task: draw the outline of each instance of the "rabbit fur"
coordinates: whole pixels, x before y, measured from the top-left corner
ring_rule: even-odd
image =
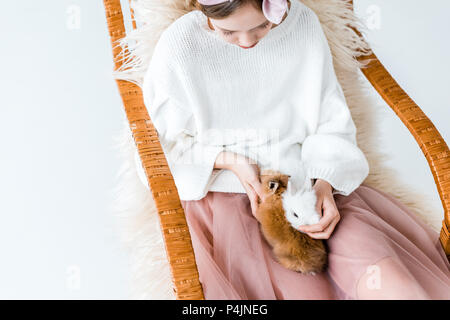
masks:
[[[325,270],[327,262],[327,250],[324,240],[314,239],[296,229],[300,225],[317,223],[320,217],[315,210],[316,196],[310,181],[297,176],[293,180],[289,174],[284,174],[277,170],[264,169],[260,174],[263,191],[263,197],[260,201],[256,214],[260,223],[260,227],[263,235],[272,248],[274,254],[279,263],[290,270],[306,274],[314,275]],[[305,183],[299,183],[302,179]]]

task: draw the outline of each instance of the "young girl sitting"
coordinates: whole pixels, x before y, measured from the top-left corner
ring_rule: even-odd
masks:
[[[363,184],[369,172],[368,162],[356,143],[356,129],[334,70],[331,52],[317,15],[299,0],[198,0],[198,8],[179,18],[163,32],[155,48],[143,85],[144,100],[166,156],[186,215],[205,299],[450,299],[450,280],[449,263],[439,241],[439,235],[392,196]],[[292,161],[303,161],[317,195],[317,210],[322,217],[318,224],[303,226],[300,230],[317,239],[325,239],[329,250],[327,271],[313,276],[301,274],[281,267],[261,233],[255,214],[261,192],[260,170],[262,166],[274,169]]]

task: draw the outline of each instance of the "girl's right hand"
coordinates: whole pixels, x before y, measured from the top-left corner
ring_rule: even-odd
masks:
[[[237,155],[241,157],[237,163],[230,166],[230,168],[236,175],[239,179],[245,189],[250,201],[252,213],[255,218],[259,221],[260,220],[256,213],[259,205],[259,200],[263,198],[262,190],[262,186],[260,178],[260,170],[258,165],[253,163],[250,159],[243,156]]]

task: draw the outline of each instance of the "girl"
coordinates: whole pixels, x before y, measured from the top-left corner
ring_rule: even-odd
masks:
[[[176,184],[189,226],[200,279],[206,299],[450,299],[449,263],[439,241],[438,234],[390,195],[362,184],[369,172],[368,162],[356,142],[356,129],[334,70],[331,52],[317,16],[298,0],[198,0],[198,8],[179,18],[164,31],[157,43],[143,85],[144,100],[158,135]],[[329,251],[327,272],[313,276],[305,275],[286,269],[277,263],[268,244],[262,236],[255,213],[262,190],[259,174],[263,166],[273,169],[283,167],[287,174],[293,168],[288,164],[303,161],[318,198],[316,206],[322,217],[317,225],[303,226],[300,230],[313,238],[326,240]]]

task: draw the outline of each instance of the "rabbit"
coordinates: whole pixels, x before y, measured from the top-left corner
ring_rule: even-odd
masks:
[[[315,192],[309,184],[309,186],[305,185],[303,189],[297,188],[291,178],[289,179],[287,185],[286,191],[283,193],[282,198],[283,207],[285,210],[285,215],[287,220],[295,230],[302,225],[309,225],[318,223],[320,219],[320,216],[316,210],[316,206],[317,198]]]
[[[263,196],[260,201],[256,214],[260,223],[260,228],[263,235],[272,248],[274,254],[279,263],[288,269],[305,274],[314,275],[318,272],[323,272],[327,264],[327,250],[324,241],[319,239],[314,239],[296,229],[299,225],[315,223],[319,220],[319,216],[315,209],[316,196],[313,190],[308,190],[301,192],[303,188],[298,188],[298,183],[294,183],[290,175],[283,174],[279,171],[269,170],[263,170],[260,175],[263,191]]]

